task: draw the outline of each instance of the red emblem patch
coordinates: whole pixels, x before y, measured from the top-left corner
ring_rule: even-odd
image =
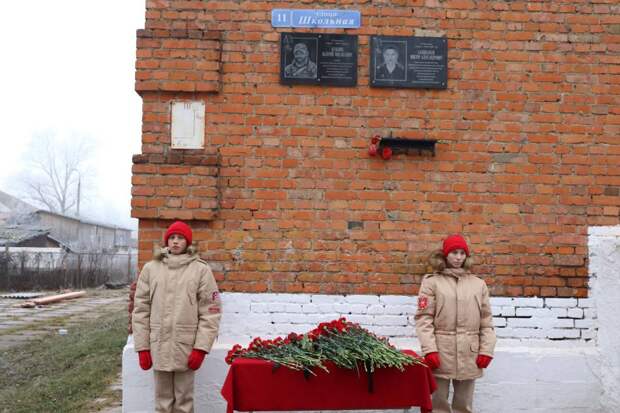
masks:
[[[428,304],[428,298],[425,296],[422,296],[418,297],[418,309],[422,310],[427,308]]]
[[[212,293],[212,301],[217,301],[219,298],[219,292],[216,291]]]
[[[221,312],[219,311],[221,311],[219,306],[215,306],[213,307],[209,307],[209,308],[208,312],[212,314],[216,314]]]

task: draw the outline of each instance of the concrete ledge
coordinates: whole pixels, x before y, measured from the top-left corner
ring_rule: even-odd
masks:
[[[559,412],[568,413],[604,413],[599,404],[602,387],[600,379],[600,366],[598,352],[594,345],[582,345],[577,343],[557,342],[542,341],[525,343],[516,341],[501,341],[496,349],[496,356],[484,377],[476,382],[475,407],[477,413],[510,413],[525,412],[548,413]]]
[[[477,413],[518,413],[522,412],[553,413],[560,411],[564,413],[604,413],[599,404],[602,388],[598,353],[593,344],[569,342],[499,340],[494,360],[484,377],[477,381],[475,408]],[[228,370],[224,358],[233,343],[219,342],[213,348],[201,369],[197,372],[195,386],[195,411],[207,411],[211,413],[225,413],[227,405],[219,393]],[[138,359],[130,336],[123,352],[123,413],[146,413],[154,411],[154,396],[152,371],[143,372],[138,365]],[[418,343],[414,340],[392,340],[401,348],[419,349]]]
[[[140,370],[137,354],[134,349],[133,339],[130,335],[124,348],[122,357],[123,413],[154,413],[154,382],[152,370],[146,371]],[[226,413],[226,403],[219,393],[229,368],[224,359],[231,345],[220,343],[216,343],[205,360],[202,367],[196,372],[195,385],[195,408],[197,412],[204,411],[222,413]]]
[[[588,228],[588,235],[592,236],[607,237],[620,237],[620,226],[593,226]]]

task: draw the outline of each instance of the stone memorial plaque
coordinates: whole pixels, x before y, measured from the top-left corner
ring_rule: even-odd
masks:
[[[205,105],[204,101],[173,101],[171,104],[171,149],[200,149],[204,148]]]
[[[357,52],[358,42],[357,36],[340,34],[298,33],[281,33],[281,48],[280,81],[284,84],[307,84],[341,86],[355,86],[357,82]]]
[[[371,36],[370,83],[371,87],[423,88],[447,89],[447,39],[443,37],[413,37],[391,36]]]

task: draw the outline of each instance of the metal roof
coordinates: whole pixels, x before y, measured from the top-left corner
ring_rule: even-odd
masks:
[[[35,228],[27,227],[16,225],[0,225],[0,246],[10,246],[15,245],[20,243],[43,235],[49,235],[49,231]]]

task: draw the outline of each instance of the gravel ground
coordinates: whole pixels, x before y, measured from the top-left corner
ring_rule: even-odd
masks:
[[[7,349],[49,333],[70,335],[73,328],[82,321],[98,317],[106,313],[127,307],[129,292],[127,288],[114,290],[108,289],[88,289],[85,297],[65,301],[35,308],[20,308],[19,304],[29,300],[19,299],[0,298],[0,352]],[[109,413],[121,413],[122,387],[120,372],[118,378],[111,388],[113,397],[101,398],[93,401],[92,412]],[[57,290],[44,293],[50,295],[58,294]],[[10,292],[0,292],[1,296]]]

